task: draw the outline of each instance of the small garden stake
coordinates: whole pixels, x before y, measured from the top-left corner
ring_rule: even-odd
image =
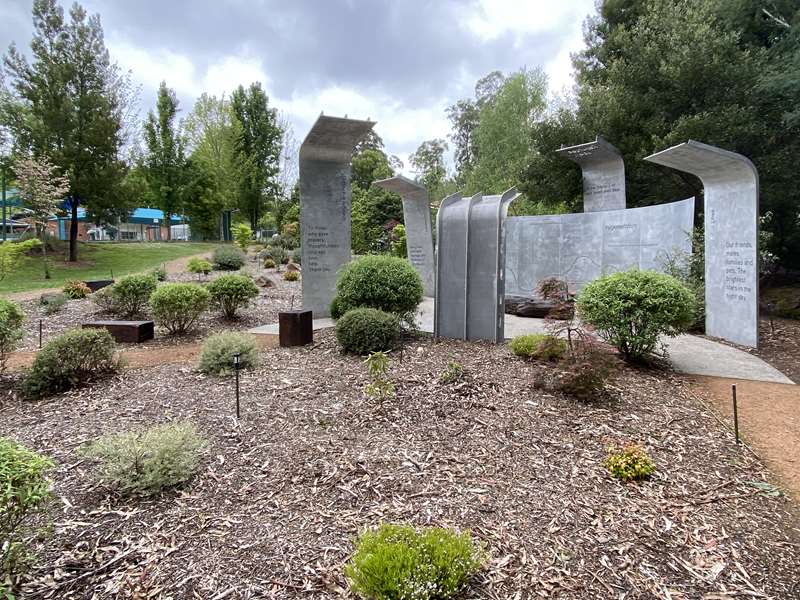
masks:
[[[240,358],[240,353],[236,352],[233,356],[233,360],[235,375],[235,386],[236,408],[236,415],[237,421],[240,417],[240,403],[239,382]]]
[[[732,387],[733,415],[734,421],[734,428],[736,444],[740,444],[739,433],[738,418],[737,395],[736,384],[733,384]]]
[[[39,349],[43,348],[42,347],[42,341],[43,323],[41,319],[39,321]]]

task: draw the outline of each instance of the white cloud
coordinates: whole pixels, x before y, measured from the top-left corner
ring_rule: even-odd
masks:
[[[585,15],[594,10],[594,0],[561,0],[560,2],[551,0],[479,0],[469,9],[464,11],[462,19],[463,26],[484,40],[493,40],[509,34],[515,37],[524,34],[550,32],[562,27],[565,21],[576,19],[580,22]]]

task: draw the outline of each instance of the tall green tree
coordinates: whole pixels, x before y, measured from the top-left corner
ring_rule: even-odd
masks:
[[[352,200],[351,212],[352,228],[352,249],[361,254],[389,249],[381,245],[386,241],[383,226],[391,219],[403,222],[402,201],[398,195],[373,185],[374,181],[394,176],[394,171],[389,163],[389,159],[382,150],[368,147],[354,155],[351,164],[351,178]]]
[[[61,7],[53,0],[34,0],[32,10],[34,32],[30,60],[12,44],[3,59],[12,92],[3,102],[1,117],[14,139],[14,144],[22,154],[48,155],[58,170],[68,175],[71,217],[69,260],[77,260],[78,204],[83,205],[92,219],[99,223],[120,211],[121,198],[119,188],[125,169],[120,157],[123,120],[126,109],[128,80],[111,61],[105,44],[99,15],[89,16],[77,2],[71,7],[68,21]]]
[[[238,197],[239,209],[247,216],[252,229],[257,229],[260,216],[267,201],[274,201],[281,192],[279,179],[282,133],[276,109],[270,107],[268,98],[258,81],[246,88],[239,86],[231,95],[231,104],[233,113],[239,124],[239,132],[235,146],[236,155],[241,174],[239,182]]]
[[[438,204],[443,198],[447,171],[443,154],[449,149],[446,141],[442,139],[435,139],[422,142],[415,152],[409,157],[410,163],[416,174],[419,182],[426,187],[431,203]]]
[[[182,197],[186,163],[185,144],[177,117],[179,103],[174,90],[168,88],[165,82],[161,82],[158,92],[155,112],[151,110],[144,125],[144,137],[146,148],[145,160],[147,179],[154,202],[164,213],[164,218],[167,224],[168,239],[171,239],[171,217],[182,208]]]

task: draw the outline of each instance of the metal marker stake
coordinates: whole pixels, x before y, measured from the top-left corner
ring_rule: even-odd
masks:
[[[43,328],[42,321],[40,318],[39,323],[39,349],[43,348],[42,347],[42,334]]]
[[[235,380],[236,396],[236,415],[237,421],[240,417],[240,404],[239,381],[240,359],[240,353],[236,353],[233,355],[234,361]]]
[[[739,433],[738,419],[737,400],[737,395],[736,384],[732,384],[732,389],[733,411],[734,422],[735,438],[737,444],[740,444]]]

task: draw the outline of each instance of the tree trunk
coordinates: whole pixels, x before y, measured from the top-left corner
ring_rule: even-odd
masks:
[[[78,226],[78,203],[73,199],[71,210],[71,217],[69,241],[69,261],[73,262],[77,261],[77,248]]]
[[[46,246],[47,242],[47,232],[46,225],[42,226],[38,226],[41,240],[42,244],[42,254],[43,258],[44,274],[46,280],[51,278],[48,262],[47,250]]]

